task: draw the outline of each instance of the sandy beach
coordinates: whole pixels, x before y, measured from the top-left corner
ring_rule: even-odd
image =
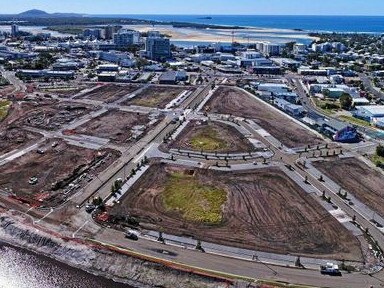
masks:
[[[169,25],[127,25],[123,27],[141,32],[147,32],[151,30],[156,30],[171,37],[171,41],[198,42],[232,42],[232,30],[234,33],[234,40],[239,43],[250,43],[260,41],[268,41],[280,43],[286,43],[292,41],[307,43],[317,39],[309,36],[306,32],[284,29],[253,28],[237,29],[233,30],[229,29],[205,29],[183,28],[176,28]]]

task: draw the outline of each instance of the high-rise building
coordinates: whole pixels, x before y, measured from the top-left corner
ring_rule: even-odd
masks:
[[[103,35],[103,30],[98,28],[96,29],[85,29],[83,32],[83,36],[87,38],[96,39],[101,39]]]
[[[112,40],[113,38],[113,34],[117,32],[121,29],[121,26],[111,25],[109,25],[104,28],[104,35],[106,40]]]
[[[11,35],[12,37],[16,37],[19,31],[19,26],[15,24],[12,24],[11,27]]]
[[[155,61],[166,59],[171,57],[170,45],[170,41],[168,38],[164,38],[157,36],[154,37],[152,36],[148,37],[147,36],[145,48],[147,57],[152,60],[157,60]]]
[[[140,33],[136,31],[123,30],[119,30],[117,33],[113,34],[113,40],[116,47],[120,49],[125,48],[126,48],[132,45],[139,44],[140,40]]]

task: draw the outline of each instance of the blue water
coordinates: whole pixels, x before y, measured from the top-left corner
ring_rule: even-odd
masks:
[[[170,21],[194,23],[239,26],[245,26],[265,28],[290,29],[302,29],[308,31],[322,31],[345,32],[357,32],[384,33],[384,16],[261,16],[237,15],[233,16],[227,15],[207,15],[213,19],[202,19],[206,16],[200,15],[93,15],[96,16],[120,17],[137,19],[169,22]]]

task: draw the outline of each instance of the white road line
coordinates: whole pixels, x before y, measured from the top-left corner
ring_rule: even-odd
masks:
[[[24,213],[25,215],[29,215],[28,214],[31,210],[35,208],[36,207],[32,207],[30,208],[25,212]]]
[[[138,163],[144,156],[152,147],[154,143],[153,143],[149,145],[140,155],[135,158],[133,162],[136,163]]]
[[[55,209],[51,208],[50,212],[49,212],[41,218],[38,220],[33,222],[36,223],[34,224],[38,223],[47,217],[52,213],[55,211],[53,210]]]
[[[72,238],[75,238],[76,234],[83,228],[84,228],[87,223],[88,225],[89,220],[87,220],[84,224],[77,229],[72,235]]]

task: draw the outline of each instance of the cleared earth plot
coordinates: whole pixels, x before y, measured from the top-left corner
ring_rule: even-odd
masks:
[[[108,103],[110,103],[114,102],[118,100],[122,97],[131,93],[140,88],[139,86],[133,85],[124,85],[108,84],[99,87],[77,98],[82,98],[94,100],[101,101]]]
[[[278,168],[268,168],[252,171],[226,172],[198,169],[191,169],[165,164],[153,164],[125,195],[121,203],[112,208],[111,214],[117,216],[131,215],[138,218],[143,228],[160,230],[179,235],[188,235],[207,241],[233,246],[280,253],[288,253],[355,260],[360,260],[362,256],[359,241],[324,209],[316,201],[313,197],[305,192]]]
[[[218,152],[249,152],[254,150],[253,145],[235,128],[223,123],[210,121],[205,123],[198,121],[191,121],[176,139],[168,147],[177,149],[177,148],[197,151]]]
[[[252,119],[264,129],[266,130],[285,145],[291,148],[322,143],[322,139],[318,138],[315,134],[302,127],[280,113],[272,109],[265,104],[254,99],[243,91],[229,87],[219,87],[211,98],[203,108],[210,113],[226,114],[230,114],[234,116]]]
[[[149,86],[135,96],[135,97],[124,102],[123,105],[132,105],[149,107],[160,108],[160,109],[165,108],[167,104],[177,97],[184,91],[190,91],[194,88],[186,87],[181,87],[159,86]]]
[[[327,176],[356,197],[360,201],[365,204],[378,213],[384,218],[384,176],[357,159],[353,158],[347,158],[345,159],[339,159],[332,161],[313,162],[313,166],[315,167]]]
[[[61,140],[55,140],[53,139],[48,141],[43,145],[39,147],[39,153],[36,149],[2,166],[0,176],[0,190],[6,191],[31,203],[46,201],[51,205],[57,204],[64,200],[66,196],[64,192],[75,179],[85,173],[90,176],[102,171],[106,168],[119,157],[119,153],[113,150],[104,149],[99,151],[82,148],[70,145]],[[30,183],[31,178],[36,177],[36,181]]]
[[[24,129],[18,128],[8,128],[10,129],[0,130],[0,155],[4,154],[11,151],[15,150],[42,137],[40,134],[28,131]]]
[[[108,139],[116,143],[127,143],[133,140],[134,134],[132,129],[137,126],[142,127],[139,129],[141,134],[135,136],[142,136],[147,129],[146,125],[150,122],[149,116],[146,114],[133,113],[129,112],[125,112],[118,110],[110,110],[105,113],[78,127],[75,131],[77,133]]]
[[[39,103],[29,103],[23,106],[28,106],[23,113],[20,118],[17,125],[21,126],[25,125],[26,126],[37,128],[45,130],[57,130],[61,128],[65,125],[91,112],[95,108],[90,105],[75,103],[64,102],[48,101],[48,103],[43,105],[39,105]]]

